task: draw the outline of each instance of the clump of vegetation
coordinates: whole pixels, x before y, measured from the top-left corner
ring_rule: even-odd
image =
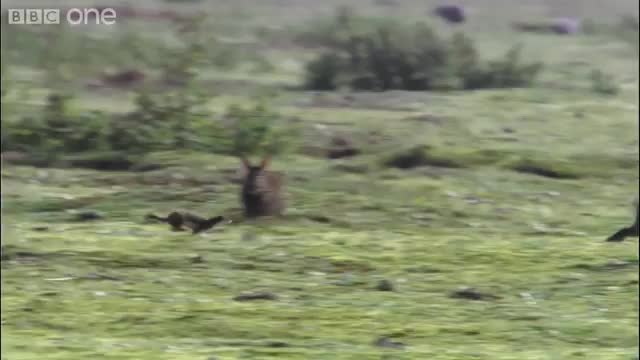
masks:
[[[509,50],[502,59],[486,62],[481,61],[472,40],[462,34],[457,34],[448,39],[440,37],[427,24],[419,23],[409,26],[397,23],[371,20],[367,22],[347,11],[343,10],[335,16],[331,27],[311,38],[314,43],[322,46],[326,49],[306,65],[306,88],[317,90],[333,90],[343,86],[356,90],[441,90],[524,87],[532,84],[543,67],[541,63],[522,63],[521,58],[521,47],[516,46]]]
[[[94,112],[83,115],[77,115],[69,105],[72,96],[53,93],[47,99],[47,103],[38,115],[28,115],[23,118],[12,117],[3,122],[3,134],[2,151],[19,151],[29,153],[36,156],[43,156],[52,159],[63,153],[88,151],[100,148],[102,144],[98,141],[99,136],[104,133],[104,122],[100,121],[102,113]]]
[[[584,30],[586,34],[593,35],[605,36],[607,37],[619,40],[628,44],[634,51],[637,56],[639,52],[639,33],[640,35],[638,17],[633,15],[624,15],[619,17],[618,21],[612,24],[599,23],[599,22],[592,20],[585,21]]]
[[[45,164],[64,159],[66,163],[80,166],[88,162],[104,164],[96,167],[112,169],[119,166],[108,163],[114,159],[120,159],[122,152],[144,154],[154,151],[172,149],[193,149],[228,154],[254,154],[267,152],[277,154],[288,150],[294,145],[297,138],[295,127],[289,125],[280,114],[272,110],[263,102],[253,106],[230,105],[222,119],[217,119],[205,109],[207,97],[200,93],[191,91],[172,91],[165,93],[140,93],[136,99],[136,110],[124,115],[110,115],[96,111],[80,115],[75,114],[70,105],[72,96],[53,94],[49,96],[47,104],[39,115],[19,118],[14,121],[3,121],[2,151],[20,151],[38,159],[46,157]],[[80,159],[75,155],[84,155]]]
[[[268,107],[265,103],[258,103],[253,106],[230,105],[224,115],[228,125],[224,132],[225,138],[230,140],[226,152],[236,155],[240,155],[265,154],[263,153],[276,154],[281,153],[288,149],[295,143],[295,139],[297,138],[295,128],[291,127],[285,126],[282,116]]]
[[[584,175],[569,165],[530,159],[520,159],[507,163],[506,167],[517,172],[545,177],[555,179],[579,179]]]
[[[615,95],[619,93],[620,89],[613,76],[600,70],[593,70],[590,74],[591,86],[592,90],[597,93],[607,95]]]
[[[429,146],[419,145],[410,148],[401,150],[389,156],[389,157],[383,161],[386,166],[404,169],[408,169],[423,166],[429,166],[453,168],[460,168],[464,165],[454,159],[453,159],[433,154]]]

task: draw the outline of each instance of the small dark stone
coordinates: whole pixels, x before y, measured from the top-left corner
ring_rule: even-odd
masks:
[[[282,341],[270,341],[265,344],[267,347],[280,348],[288,347],[291,346],[287,343]]]
[[[327,155],[329,159],[338,159],[348,157],[352,157],[357,155],[361,152],[357,149],[353,148],[335,148],[333,149],[329,149]]]
[[[145,74],[137,69],[131,69],[109,74],[103,74],[101,80],[103,84],[112,87],[128,87],[132,86],[137,83],[142,82],[145,78]]]
[[[105,153],[101,153],[84,156],[73,156],[63,157],[62,162],[70,167],[85,168],[103,171],[125,171],[131,169],[134,163],[127,155],[115,152],[109,152]]]
[[[495,300],[500,298],[500,297],[492,294],[484,293],[478,291],[472,288],[466,287],[455,291],[450,294],[450,298],[463,299],[472,300],[476,301],[487,300]]]
[[[204,262],[204,258],[200,255],[193,255],[189,257],[190,262],[194,264],[200,264]]]
[[[461,6],[451,5],[443,5],[435,8],[434,13],[437,16],[445,20],[450,23],[457,24],[465,22],[466,18],[464,10]]]
[[[331,219],[323,215],[312,215],[308,217],[310,218],[309,219],[315,222],[322,223],[330,223],[331,221]]]
[[[560,18],[554,20],[551,25],[552,30],[556,33],[565,35],[570,34],[574,34],[579,32],[581,27],[581,23],[579,19],[567,18]]]
[[[394,341],[390,339],[387,337],[382,337],[374,341],[373,345],[375,346],[388,348],[399,349],[404,349],[405,345],[405,344],[400,342]]]
[[[268,292],[257,292],[253,293],[247,293],[239,295],[233,298],[233,300],[238,301],[245,301],[266,300],[277,300],[277,296],[275,294]]]
[[[103,216],[100,212],[92,210],[86,210],[84,211],[78,212],[76,215],[76,220],[81,221],[87,221],[98,220],[103,218]]]
[[[328,148],[327,152],[327,157],[330,159],[338,159],[342,158],[355,156],[361,153],[360,151],[353,143],[349,138],[338,136],[331,138],[329,150]]]
[[[376,289],[380,291],[394,291],[395,289],[393,284],[391,281],[384,279],[382,280],[380,280],[376,286]]]
[[[32,228],[33,231],[46,231],[50,229],[46,226],[37,226]]]

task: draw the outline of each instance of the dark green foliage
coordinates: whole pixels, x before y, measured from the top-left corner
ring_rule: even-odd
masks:
[[[208,97],[196,91],[182,89],[182,91],[159,93],[139,93],[135,101],[136,109],[125,115],[110,115],[97,111],[79,115],[75,114],[69,103],[70,97],[54,94],[49,96],[47,105],[43,108],[40,114],[2,123],[2,151],[19,151],[27,153],[36,158],[44,157],[44,164],[60,159],[72,165],[83,164],[82,161],[70,161],[67,155],[91,153],[96,154],[99,159],[90,158],[88,162],[95,168],[122,168],[120,164],[112,166],[110,162],[114,152],[124,152],[142,154],[158,150],[181,149],[194,149],[226,154],[281,153],[294,143],[297,136],[295,127],[283,123],[283,117],[263,104],[245,107],[233,105],[228,108],[223,121],[214,118],[205,108]],[[117,157],[114,163],[123,164]]]
[[[331,90],[335,90],[337,87],[337,79],[340,69],[340,60],[334,53],[326,53],[321,55],[317,58],[309,62],[306,66],[306,72],[305,87],[311,89],[326,91]]]
[[[66,95],[52,94],[48,98],[42,113],[37,116],[27,116],[20,120],[10,119],[3,121],[3,131],[2,151],[13,150],[26,152],[37,155],[42,155],[52,159],[63,153],[70,153],[101,149],[104,147],[103,136],[107,123],[103,121],[105,115],[97,111],[82,115],[75,115],[69,106],[70,97]]]
[[[462,34],[456,34],[449,39],[441,38],[426,24],[420,23],[408,26],[391,22],[369,21],[368,23],[344,10],[335,17],[329,30],[319,33],[313,42],[328,49],[306,64],[306,87],[315,90],[332,90],[343,85],[355,90],[413,90],[417,91],[495,88],[508,88],[530,86],[542,69],[542,63],[522,63],[520,46],[515,46],[501,59],[484,63],[480,61],[472,40]]]
[[[485,65],[474,68],[470,71],[464,69],[464,89],[497,88],[509,88],[526,87],[533,83],[544,66],[540,63],[533,63],[523,64],[521,61],[521,46],[515,46],[506,53],[503,59],[492,61]]]
[[[237,105],[233,105],[228,108],[224,118],[229,122],[226,132],[226,138],[230,139],[229,150],[231,154],[237,155],[244,154],[242,155],[262,154],[266,153],[275,154],[283,152],[287,147],[296,137],[293,128],[280,126],[281,124],[282,116],[270,109],[264,103],[259,103],[252,107],[244,107]]]

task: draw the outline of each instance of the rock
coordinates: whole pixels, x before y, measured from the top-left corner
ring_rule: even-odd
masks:
[[[558,18],[553,21],[551,25],[551,29],[557,34],[565,35],[574,34],[579,32],[581,28],[581,24],[580,20],[572,18]]]
[[[84,211],[77,212],[75,216],[76,220],[81,221],[89,221],[98,220],[103,218],[103,216],[100,212],[93,210],[84,210]]]
[[[337,159],[354,156],[360,154],[361,151],[357,148],[354,145],[348,138],[336,136],[331,139],[331,143],[329,148],[327,151],[327,157],[330,159]]]
[[[135,85],[144,81],[145,77],[145,73],[135,69],[131,69],[118,72],[106,74],[102,74],[101,81],[106,86],[123,88],[128,87]]]
[[[394,291],[395,289],[393,284],[391,281],[384,279],[378,282],[376,286],[376,290],[383,291]]]
[[[291,346],[287,343],[283,341],[270,341],[265,344],[267,347],[280,348],[288,347]]]
[[[275,294],[268,292],[255,292],[251,293],[245,293],[237,296],[233,298],[233,300],[238,301],[244,301],[267,300],[277,300],[278,298]]]
[[[404,349],[405,346],[406,345],[400,342],[394,341],[387,337],[382,337],[374,341],[373,345],[375,346],[388,348],[399,349]]]
[[[331,223],[331,219],[329,217],[322,215],[311,215],[307,217],[313,221],[319,223],[328,224],[326,223]]]
[[[495,300],[500,299],[500,297],[492,294],[479,292],[473,288],[467,287],[463,287],[451,293],[450,296],[451,298],[460,299],[465,299],[469,300],[480,301]]]
[[[61,163],[70,167],[84,168],[103,171],[123,171],[131,169],[134,163],[128,156],[128,155],[116,152],[101,152],[99,153],[94,153],[83,155],[64,156],[61,160]]]
[[[450,23],[457,24],[465,22],[466,18],[464,9],[460,6],[454,5],[443,5],[435,8],[434,13],[437,16],[445,20]]]

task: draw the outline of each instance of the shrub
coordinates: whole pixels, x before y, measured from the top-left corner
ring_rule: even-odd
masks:
[[[614,95],[618,93],[620,89],[615,80],[613,76],[604,72],[600,70],[593,70],[590,74],[591,86],[592,90],[597,93],[607,95]]]
[[[22,151],[42,155],[46,154],[50,160],[63,153],[89,151],[100,147],[100,137],[103,133],[104,125],[100,118],[101,113],[96,112],[81,116],[74,116],[67,105],[72,97],[65,95],[53,94],[48,97],[47,102],[40,116],[27,116],[21,119],[3,122],[3,141],[2,145],[3,151],[10,150]]]
[[[454,159],[435,155],[431,153],[431,149],[427,146],[418,145],[407,149],[402,149],[391,155],[388,158],[384,160],[384,165],[401,169],[408,169],[423,166],[428,166],[452,168],[457,168],[464,167],[463,165]]]
[[[190,145],[191,127],[195,117],[206,115],[201,108],[207,98],[189,91],[155,94],[141,93],[136,97],[136,110],[126,115],[111,115],[96,111],[77,115],[69,104],[72,99],[70,96],[55,94],[50,95],[45,106],[39,114],[3,122],[3,151],[10,150],[22,151],[30,153],[47,154],[52,159],[64,154],[112,150],[144,153],[154,150],[173,148],[184,148]]]
[[[315,90],[333,90],[344,85],[355,90],[435,90],[497,88],[530,86],[542,69],[542,63],[522,63],[520,46],[514,47],[498,60],[482,63],[472,41],[462,34],[457,34],[448,39],[441,38],[426,24],[420,23],[409,26],[388,22],[372,21],[365,26],[355,26],[362,23],[361,19],[343,11],[335,17],[331,30],[318,35],[316,41],[324,46],[325,50],[307,64],[305,83],[307,88]]]
[[[43,165],[62,160],[69,165],[86,166],[103,169],[122,169],[133,165],[120,160],[124,153],[144,155],[150,151],[187,148],[229,154],[278,154],[288,150],[298,142],[298,129],[287,122],[284,117],[271,109],[263,102],[250,106],[233,105],[228,108],[223,119],[215,119],[204,107],[207,98],[196,92],[185,91],[161,93],[141,93],[137,95],[135,111],[122,115],[112,115],[96,111],[77,115],[70,104],[72,97],[54,94],[50,96],[46,105],[38,114],[2,122],[2,151],[18,151],[28,154]]]
[[[230,105],[226,112],[225,117],[229,125],[226,129],[226,138],[230,139],[228,146],[227,152],[236,155],[243,155],[262,154],[266,153],[275,154],[281,153],[285,151],[297,137],[294,129],[283,124],[283,119],[281,115],[271,110],[263,103],[259,103],[254,106],[250,106]]]
[[[639,54],[639,26],[638,17],[633,15],[624,15],[619,18],[617,22],[613,24],[602,23],[592,20],[587,20],[584,27],[585,33],[595,36],[604,36],[618,40],[627,43],[633,50],[636,56]]]
[[[305,87],[309,89],[322,90],[320,91],[335,90],[338,86],[337,82],[340,69],[340,60],[335,53],[325,53],[306,64],[306,72]]]
[[[508,51],[502,59],[490,62],[486,65],[470,71],[465,71],[465,76],[463,77],[465,89],[500,88],[510,88],[525,87],[533,83],[543,66],[541,63],[522,64],[520,60],[521,46],[515,46]]]

